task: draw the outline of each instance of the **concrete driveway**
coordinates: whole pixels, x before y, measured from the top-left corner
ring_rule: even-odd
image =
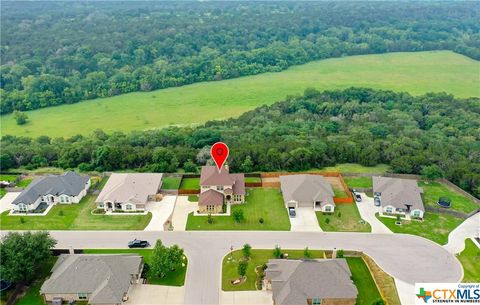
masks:
[[[7,192],[4,197],[3,196],[0,200],[0,213],[2,213],[5,211],[10,210],[14,207],[13,206],[11,203],[22,193],[20,192]]]
[[[289,217],[291,225],[291,231],[304,232],[321,232],[322,230],[319,225],[315,212],[312,208],[301,207],[296,209],[296,216],[292,218],[293,217]]]
[[[185,231],[187,221],[188,217],[188,214],[197,210],[198,206],[197,202],[192,202],[188,201],[188,196],[177,196],[175,207],[172,218],[172,222],[174,231]]]
[[[266,291],[220,291],[219,305],[253,305],[251,304],[260,305],[271,305],[273,301],[272,300],[272,294]]]
[[[469,238],[480,237],[480,213],[477,213],[464,221],[464,222],[457,227],[449,234],[448,239],[448,243],[443,247],[453,254],[462,252],[465,247],[465,239]]]
[[[371,226],[372,230],[372,233],[380,233],[393,234],[393,232],[380,221],[376,218],[375,214],[381,212],[381,207],[376,207],[374,204],[374,198],[370,197],[363,193],[358,193],[362,196],[362,201],[356,203],[358,209],[360,214],[361,218],[368,222]]]
[[[152,213],[152,219],[144,230],[149,231],[164,231],[164,225],[167,220],[173,212],[176,200],[176,196],[167,195],[159,202],[148,202],[145,209]]]
[[[185,288],[183,287],[164,286],[158,285],[139,284],[135,284],[130,287],[129,294],[129,299],[125,302],[121,303],[127,305],[180,305],[184,303]]]
[[[413,284],[417,282],[428,283],[442,283],[457,282],[461,280],[463,275],[463,270],[461,265],[454,255],[432,241],[416,236],[405,234],[393,234],[322,232],[270,232],[254,231],[242,232],[236,231],[188,232],[118,231],[50,231],[51,236],[57,240],[56,248],[67,249],[71,246],[80,249],[102,248],[109,249],[121,249],[126,247],[126,242],[135,238],[147,240],[152,244],[159,238],[167,246],[175,244],[183,247],[189,260],[185,288],[185,304],[190,305],[204,304],[213,305],[219,304],[221,287],[221,266],[223,257],[230,252],[230,248],[239,249],[247,242],[254,248],[267,249],[273,249],[276,243],[285,249],[302,249],[306,247],[313,249],[341,249],[362,251],[374,259],[378,266],[394,278],[407,284],[404,289],[399,290],[400,298],[408,305],[414,303],[415,295]],[[0,234],[7,234],[5,230]]]

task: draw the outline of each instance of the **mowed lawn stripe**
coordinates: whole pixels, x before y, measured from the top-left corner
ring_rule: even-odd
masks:
[[[30,122],[22,126],[16,125],[12,115],[2,116],[2,133],[34,137],[41,135],[47,135],[53,137],[89,134],[99,127],[107,132],[120,131],[144,130],[172,125],[189,125],[210,120],[234,117],[263,104],[270,104],[283,99],[288,95],[300,94],[309,86],[320,90],[345,88],[353,86],[357,86],[408,92],[415,95],[431,92],[447,92],[459,97],[480,96],[478,81],[479,62],[450,51],[432,51],[428,52],[394,53],[355,56],[317,61],[291,68],[282,72],[262,74],[215,82],[205,82],[174,88],[170,88],[149,92],[137,92],[108,98],[86,101],[75,104],[47,108],[27,112]]]

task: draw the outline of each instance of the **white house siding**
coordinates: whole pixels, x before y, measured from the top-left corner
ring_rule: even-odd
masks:
[[[21,203],[15,205],[13,209],[16,211],[21,211],[20,207],[22,204],[27,206],[28,211],[34,210],[38,207],[41,202],[43,202],[42,197],[39,197],[33,204]]]
[[[416,217],[423,218],[424,212],[418,209],[414,209],[413,211],[412,209],[410,213],[411,217]],[[415,216],[414,214],[417,210],[419,214],[417,215],[419,216]]]
[[[298,206],[298,202],[296,201],[292,200],[288,202],[287,203],[287,208],[292,207],[297,208]]]
[[[396,212],[396,208],[390,205],[389,205],[382,207],[382,212],[385,214],[395,214]],[[389,211],[387,210],[391,209],[391,211]]]

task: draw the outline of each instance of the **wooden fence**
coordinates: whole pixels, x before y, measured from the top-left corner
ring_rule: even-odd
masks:
[[[200,190],[198,189],[179,189],[178,191],[178,195],[196,195],[200,193]]]

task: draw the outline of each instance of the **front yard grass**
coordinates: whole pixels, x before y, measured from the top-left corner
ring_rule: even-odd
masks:
[[[143,230],[148,224],[151,219],[151,213],[144,215],[119,215],[115,216],[105,215],[91,215],[91,211],[95,208],[95,196],[91,195],[86,195],[79,204],[64,205],[58,204],[52,207],[48,214],[44,216],[8,216],[9,211],[3,212],[0,217],[1,223],[2,230]]]
[[[260,266],[268,262],[268,260],[274,258],[273,249],[251,249],[251,257],[248,263],[247,271],[246,275],[247,279],[243,284],[238,285],[234,285],[230,282],[239,278],[237,270],[239,261],[243,258],[242,249],[231,252],[232,253],[225,256],[222,263],[222,290],[227,291],[243,291],[256,290],[255,284],[257,275],[256,276],[255,267]],[[305,258],[303,254],[304,250],[282,250],[282,253],[288,253],[290,259],[300,259]],[[324,252],[321,250],[310,250],[313,258],[324,258]],[[233,259],[229,260],[230,256]]]
[[[429,206],[436,208],[442,208],[436,203],[440,197],[447,197],[451,199],[451,210],[454,210],[465,213],[469,213],[480,208],[480,206],[474,203],[473,201],[442,183],[438,182],[426,182],[422,181],[418,184],[424,190],[422,197],[424,205]]]
[[[346,232],[371,232],[371,226],[366,221],[364,224],[360,223],[361,218],[357,207],[355,203],[350,204],[337,204],[335,208],[335,212],[331,214],[324,214],[321,212],[316,212],[317,219],[319,224],[323,231]],[[328,221],[325,219],[329,219]]]
[[[480,278],[480,250],[471,239],[465,239],[465,249],[457,256],[463,267],[464,271],[464,275],[463,282],[473,283],[475,282],[479,282]]]
[[[161,189],[168,189],[168,190],[172,189],[176,190],[179,189],[180,185],[182,179],[179,177],[164,177],[162,180],[162,185]]]
[[[200,190],[200,178],[184,178],[181,180],[180,189],[184,190],[187,189],[191,189]]]
[[[246,276],[246,280],[243,284],[234,285],[230,282],[239,278],[237,270],[239,261],[241,260],[243,255],[241,250],[237,250],[225,256],[222,263],[222,291],[247,291],[256,290],[255,284],[257,276],[255,271],[255,267],[260,266],[267,263],[269,259],[274,258],[273,253],[273,249],[253,249],[251,252],[251,257],[248,263]],[[361,257],[347,257],[346,259],[352,274],[352,278],[358,290],[357,305],[370,305],[376,300],[381,299],[381,296],[371,275],[367,266]],[[282,250],[282,253],[288,253],[288,259],[304,259],[303,250]],[[322,250],[310,250],[313,259],[324,259]],[[230,256],[233,258],[229,260]]]
[[[0,176],[0,181],[15,182],[18,176],[19,175],[13,175],[3,174],[1,175]]]
[[[376,217],[388,227],[393,233],[403,233],[421,236],[442,245],[446,244],[448,241],[448,236],[451,231],[464,221],[463,219],[452,216],[451,215],[426,212],[423,221],[415,220],[408,221],[402,220],[402,225],[395,225],[396,219],[392,218],[382,217],[376,214]]]
[[[349,188],[372,188],[373,186],[372,178],[370,177],[343,177],[343,179]]]
[[[186,227],[187,230],[282,230],[286,231],[290,230],[290,223],[287,211],[284,205],[282,196],[279,190],[274,188],[247,188],[246,203],[238,205],[231,205],[231,211],[232,215],[228,216],[212,216],[213,220],[212,224],[208,224],[208,216],[194,216],[193,212],[189,214]],[[243,210],[245,220],[240,223],[235,222],[232,216],[235,210]],[[263,218],[263,223],[260,223],[260,218]]]
[[[147,273],[148,284],[162,285],[171,286],[184,286],[185,278],[188,262],[188,261],[185,255],[185,266],[177,270],[169,272],[167,274],[164,278],[160,278],[152,274],[150,269]],[[153,249],[86,249],[83,253],[90,254],[137,254],[143,256],[145,264],[151,264],[153,252]]]

